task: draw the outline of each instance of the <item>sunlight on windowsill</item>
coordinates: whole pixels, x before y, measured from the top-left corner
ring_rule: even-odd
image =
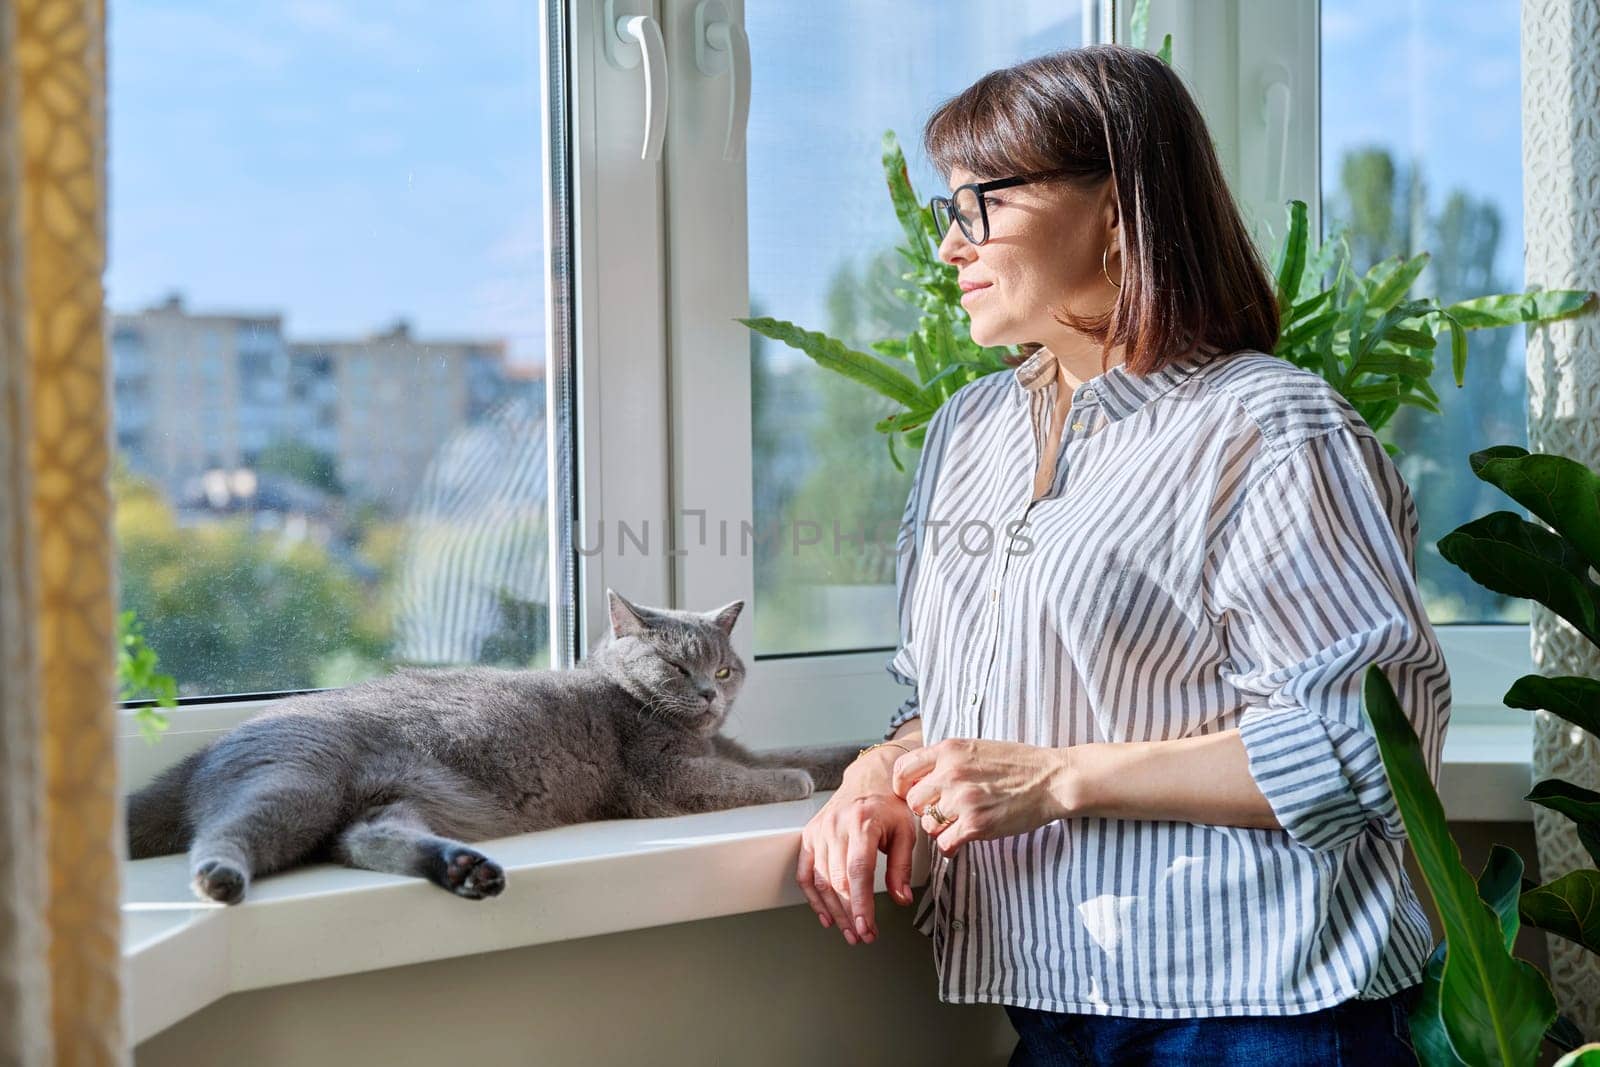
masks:
[[[798,832],[831,795],[825,791],[805,800],[670,818],[596,822],[482,842],[479,847],[506,868],[507,889],[500,897],[480,902],[462,900],[423,880],[325,864],[296,869],[256,881],[243,904],[231,907],[196,900],[189,889],[186,857],[177,854],[123,864],[123,954],[128,967],[134,1041],[144,1039],[230,993],[434,960],[802,904],[805,900],[792,878]],[[1462,707],[1447,736],[1439,791],[1452,821],[1525,820],[1531,817],[1523,796],[1531,786],[1531,722],[1487,715]],[[925,884],[928,865],[927,837],[921,835],[914,859],[913,886]],[[875,888],[884,892],[881,854]]]

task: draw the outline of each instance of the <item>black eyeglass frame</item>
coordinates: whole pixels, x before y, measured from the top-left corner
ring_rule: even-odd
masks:
[[[984,193],[991,191],[1023,185],[1050,178],[1067,176],[1072,172],[1063,170],[1047,170],[1012,177],[969,183],[956,187],[949,196],[935,196],[929,199],[928,209],[932,218],[936,239],[940,244],[948,233],[948,223],[941,226],[939,213],[941,206],[948,216],[958,224],[969,242],[975,245],[985,244],[989,238],[989,224]],[[954,208],[954,200],[963,188],[974,190],[979,206],[979,220],[981,224],[982,239],[978,239],[968,228],[963,218]]]

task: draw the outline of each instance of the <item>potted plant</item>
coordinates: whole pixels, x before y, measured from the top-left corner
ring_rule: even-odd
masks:
[[[1475,887],[1450,836],[1441,804],[1423,764],[1418,742],[1381,670],[1369,667],[1364,692],[1366,710],[1377,734],[1383,761],[1414,851],[1447,933],[1429,962],[1424,993],[1411,1018],[1416,1047],[1424,1064],[1532,1064],[1544,1039],[1570,1051],[1561,1064],[1600,1064],[1600,1043],[1571,1048],[1581,1037],[1567,1020],[1560,1019],[1545,976],[1510,953],[1519,925],[1528,924],[1600,952],[1600,869],[1579,869],[1541,886],[1523,878],[1523,860],[1510,848],[1495,846]],[[1468,460],[1475,476],[1504,492],[1550,528],[1498,510],[1456,528],[1437,542],[1441,555],[1487,589],[1544,603],[1592,643],[1600,641],[1600,475],[1570,458],[1501,445],[1472,453]],[[1600,734],[1600,681],[1591,678],[1530,675],[1517,679],[1501,700],[1507,707],[1547,711],[1592,734]],[[1558,778],[1538,782],[1525,798],[1574,819],[1581,843],[1600,866],[1600,794]]]

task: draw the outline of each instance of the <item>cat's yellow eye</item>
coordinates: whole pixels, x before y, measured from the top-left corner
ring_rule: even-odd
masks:
[[[715,673],[715,677],[719,679],[725,679],[731,675],[731,669],[725,666],[719,669]]]

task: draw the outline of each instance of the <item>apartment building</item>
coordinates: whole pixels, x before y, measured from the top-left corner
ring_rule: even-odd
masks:
[[[191,311],[175,293],[142,311],[112,315],[110,325],[116,435],[119,450],[135,470],[156,480],[174,497],[209,470],[253,468],[266,449],[279,441],[299,442],[332,457],[339,480],[353,499],[375,501],[393,511],[405,507],[433,457],[456,429],[477,421],[507,396],[538,389],[540,370],[508,366],[504,341],[463,338],[418,338],[405,319],[364,337],[303,340],[286,337],[282,315]]]

